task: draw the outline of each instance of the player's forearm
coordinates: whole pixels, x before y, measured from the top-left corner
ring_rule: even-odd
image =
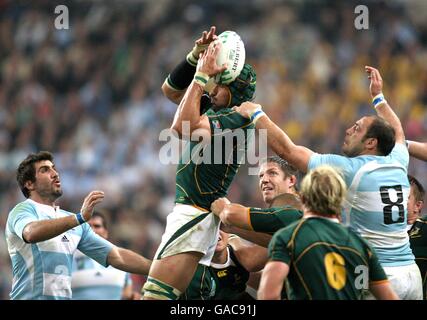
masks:
[[[199,84],[192,82],[186,92],[180,103],[175,115],[174,121],[172,127],[172,129],[176,130],[180,135],[185,134],[183,126],[188,125],[190,131],[188,134],[200,126],[201,117],[200,116],[200,103],[204,90]]]
[[[219,216],[222,222],[227,225],[231,225],[248,230],[252,230],[249,219],[249,208],[243,206],[239,204],[227,204],[222,211]]]
[[[414,141],[409,141],[409,145],[408,148],[410,156],[411,156],[424,161],[427,161],[427,143],[416,142]]]
[[[23,233],[23,237],[25,241],[31,243],[35,243],[51,239],[69,230],[70,229],[79,225],[75,216],[68,216],[66,217],[46,220],[36,221],[32,222],[25,226]]]
[[[114,247],[110,252],[107,259],[107,263],[118,269],[131,273],[146,275],[148,274],[151,264],[151,260],[146,259],[146,258],[141,256],[130,250],[125,249],[116,247]]]
[[[240,228],[233,226],[229,227],[226,228],[228,229],[224,232],[232,233],[237,235],[242,238],[260,246],[267,248],[272,237],[271,235],[264,233],[246,230],[247,229]]]
[[[405,143],[405,137],[401,122],[397,115],[395,113],[387,102],[384,102],[377,106],[376,109],[377,115],[388,122],[393,128],[395,131],[396,139],[396,143]]]
[[[267,130],[267,142],[269,147],[280,157],[288,161],[292,165],[301,171],[306,172],[309,160],[313,152],[305,147],[295,145],[286,133],[282,130],[266,115],[258,119],[256,124],[257,130]]]
[[[269,275],[266,274],[264,269],[261,279],[258,291],[257,299],[260,300],[280,300],[281,298],[281,292],[283,285],[283,280],[282,282],[278,282]]]
[[[374,296],[377,300],[400,300],[399,298],[392,288],[389,282],[383,282],[385,283],[376,284],[370,283],[369,289]]]

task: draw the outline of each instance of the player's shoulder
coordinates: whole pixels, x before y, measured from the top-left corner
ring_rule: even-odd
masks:
[[[385,156],[377,156],[377,160],[384,162],[392,162],[396,161],[405,163],[409,161],[409,153],[408,149],[406,145],[402,143],[395,143],[395,145],[389,154]]]
[[[9,214],[9,218],[11,218],[21,213],[36,213],[36,208],[34,203],[29,199],[26,200],[21,202],[17,204],[10,210]]]
[[[16,204],[11,210],[11,212],[25,209],[34,209],[34,204],[28,199],[25,200]]]
[[[217,110],[209,109],[206,113],[207,116],[210,117],[220,117],[240,115],[238,112],[230,108],[224,108]]]
[[[271,211],[272,209],[271,213],[278,215],[286,215],[293,216],[302,217],[303,214],[302,211],[294,207],[289,205],[284,205],[286,206],[274,207],[270,208]]]
[[[417,219],[415,223],[417,223],[424,226],[427,226],[427,215],[425,215]]]
[[[250,207],[250,212],[253,213],[268,214],[273,212],[277,209],[275,208],[266,208],[254,207]]]
[[[295,221],[284,227],[280,229],[273,235],[273,239],[276,238],[287,239],[291,240],[296,238],[300,233],[304,231],[305,227],[304,225],[305,225],[308,219],[299,219]]]

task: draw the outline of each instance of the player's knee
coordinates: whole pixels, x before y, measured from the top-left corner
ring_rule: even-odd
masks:
[[[177,300],[181,294],[179,290],[163,282],[152,277],[148,277],[142,289],[143,299],[148,298],[148,299],[163,300]]]

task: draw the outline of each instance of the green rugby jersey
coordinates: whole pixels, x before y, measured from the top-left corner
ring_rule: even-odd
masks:
[[[422,279],[423,283],[423,296],[425,300],[427,299],[426,295],[427,287],[427,216],[425,216],[420,219],[416,220],[409,232],[410,242],[411,247],[417,264],[421,272]]]
[[[210,300],[214,297],[216,290],[216,280],[213,272],[210,267],[200,264],[198,264],[196,271],[189,285],[186,290],[179,298],[179,300]]]
[[[269,261],[281,261],[291,267],[287,278],[291,287],[289,299],[361,299],[362,289],[367,288],[369,283],[387,281],[387,278],[372,248],[360,237],[349,229],[330,219],[318,217],[313,217],[302,219],[279,231],[274,235],[269,247]]]
[[[211,263],[211,269],[214,275],[216,282],[216,292],[213,300],[235,300],[248,299],[246,292],[246,284],[249,278],[249,273],[239,262],[231,245],[228,245],[228,249],[229,255],[228,260],[224,265],[213,263]]]
[[[219,198],[227,195],[228,189],[246,154],[247,142],[250,137],[247,130],[255,128],[253,124],[249,119],[243,117],[235,111],[229,108],[225,108],[216,112],[210,109],[205,113],[208,117],[210,123],[212,138],[209,144],[203,146],[201,143],[192,141],[189,142],[180,159],[176,174],[176,203],[194,205],[209,210],[212,202]],[[210,159],[210,163],[203,163],[197,164],[197,158],[191,159],[191,155],[198,155],[203,158]],[[237,132],[241,134],[239,138],[233,138],[233,136],[237,137]],[[244,129],[240,131],[234,131],[236,129]]]
[[[274,207],[266,209],[256,208],[249,208],[249,223],[254,231],[268,233],[272,234],[281,229],[302,218],[303,215],[302,212],[290,206],[286,206],[282,207]]]

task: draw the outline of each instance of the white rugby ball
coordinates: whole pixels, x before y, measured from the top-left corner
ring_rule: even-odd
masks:
[[[222,45],[216,61],[217,65],[221,66],[225,63],[227,63],[227,69],[221,73],[217,74],[215,77],[215,82],[218,84],[228,84],[235,80],[239,75],[242,70],[245,63],[245,49],[243,41],[237,33],[233,31],[225,31],[219,35],[217,41],[221,42]]]

